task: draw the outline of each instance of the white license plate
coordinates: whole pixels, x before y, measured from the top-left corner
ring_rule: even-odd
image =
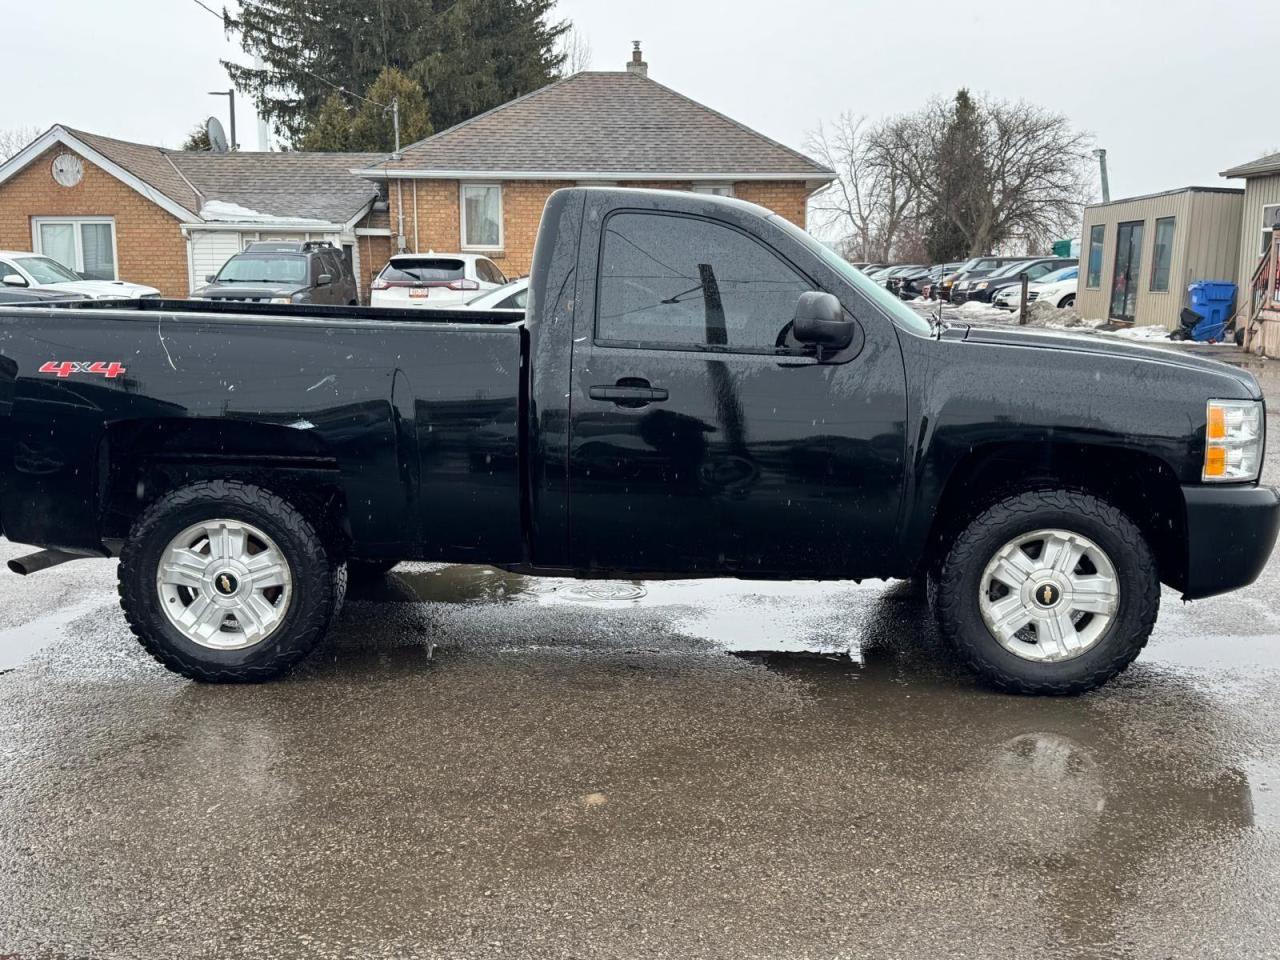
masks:
[[[428,297],[429,291],[428,289],[419,289],[415,288],[409,290],[409,297],[412,299],[423,299]]]

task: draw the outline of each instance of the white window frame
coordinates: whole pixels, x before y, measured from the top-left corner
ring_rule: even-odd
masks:
[[[486,253],[500,253],[505,251],[505,214],[503,186],[501,182],[485,181],[459,181],[460,249],[464,251],[474,251]],[[498,234],[498,245],[476,245],[466,243],[467,231],[465,194],[468,187],[497,188],[499,201]]]
[[[734,197],[733,183],[727,182],[723,183],[711,183],[699,184],[692,187],[692,192],[703,194],[730,197]]]
[[[47,256],[42,249],[40,229],[41,224],[73,224],[76,228],[74,232],[76,265],[66,265],[76,273],[82,273],[84,268],[81,224],[95,224],[108,223],[111,228],[111,244],[113,275],[112,280],[120,280],[117,243],[117,231],[115,218],[111,216],[32,216],[32,249],[35,254]]]
[[[1268,204],[1263,206],[1262,211],[1262,217],[1261,240],[1259,251],[1259,255],[1266,251],[1269,239],[1272,235],[1273,229],[1269,224],[1276,223],[1280,218],[1280,204]],[[1269,218],[1268,214],[1269,210],[1273,212]]]

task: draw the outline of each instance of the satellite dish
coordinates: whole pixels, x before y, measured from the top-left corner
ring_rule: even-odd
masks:
[[[210,116],[206,122],[206,130],[212,151],[220,153],[228,152],[228,141],[222,123],[215,117]]]

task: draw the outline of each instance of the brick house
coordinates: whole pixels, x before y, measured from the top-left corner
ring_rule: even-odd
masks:
[[[381,154],[187,152],[122,141],[57,124],[0,167],[0,249],[30,250],[48,255],[95,279],[123,279],[156,287],[166,297],[185,297],[247,243],[260,239],[327,239],[347,251],[363,291],[390,254],[390,230],[377,185],[349,172],[352,165],[377,161]]]
[[[389,207],[389,221],[398,248],[414,252],[478,251],[496,260],[509,277],[527,274],[542,208],[551,191],[579,184],[635,186],[698,191],[736,196],[763,205],[805,228],[808,196],[834,179],[833,171],[745,126],[650,79],[638,46],[624,72],[579,72],[404,148],[399,155],[351,171],[383,184]]]
[[[247,243],[260,239],[328,239],[348,253],[365,299],[371,281],[393,251],[483,251],[513,277],[528,273],[538,223],[548,194],[561,187],[584,183],[653,187],[729,194],[764,205],[804,227],[808,196],[835,178],[832,170],[648,78],[638,48],[625,71],[577,73],[411,145],[397,157],[364,153],[254,152],[190,152],[132,143],[57,124],[0,166],[0,249],[34,250],[96,279],[122,279],[154,286],[166,297],[185,297]]]

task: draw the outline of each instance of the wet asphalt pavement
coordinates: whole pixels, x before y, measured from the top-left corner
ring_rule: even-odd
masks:
[[[588,584],[528,580],[484,568],[411,565],[352,593],[336,634],[289,680],[251,688],[188,683],[150,662],[131,638],[115,605],[113,564],[81,561],[25,579],[0,577],[0,670],[0,761],[0,956],[41,957],[1270,957],[1280,948],[1280,558],[1248,590],[1186,606],[1166,589],[1157,631],[1137,664],[1103,691],[1070,700],[1024,699],[984,691],[941,646],[921,598],[907,585],[706,583]],[[1265,479],[1280,482],[1280,442],[1272,441]],[[1266,375],[1263,387],[1280,398],[1280,376]]]

